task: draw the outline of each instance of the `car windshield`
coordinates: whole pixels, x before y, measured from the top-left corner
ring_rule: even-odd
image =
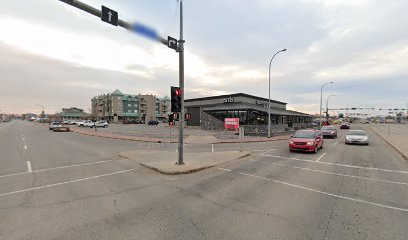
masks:
[[[349,135],[359,135],[364,136],[368,134],[364,131],[350,131],[346,134]]]
[[[299,131],[295,133],[293,137],[294,138],[298,138],[313,139],[315,138],[315,132],[309,131]]]

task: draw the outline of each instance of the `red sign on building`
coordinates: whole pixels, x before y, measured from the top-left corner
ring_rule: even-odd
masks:
[[[224,123],[225,130],[226,129],[238,129],[239,127],[239,118],[225,118]]]

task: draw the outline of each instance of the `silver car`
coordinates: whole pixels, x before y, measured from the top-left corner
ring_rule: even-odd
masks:
[[[361,144],[368,145],[369,143],[368,135],[365,131],[361,130],[349,130],[345,136],[345,144]]]

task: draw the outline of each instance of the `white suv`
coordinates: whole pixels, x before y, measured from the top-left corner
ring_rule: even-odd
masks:
[[[95,123],[90,120],[86,120],[86,121],[77,122],[76,125],[79,127],[93,127],[94,124]]]

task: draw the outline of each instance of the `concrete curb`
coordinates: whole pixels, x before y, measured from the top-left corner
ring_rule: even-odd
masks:
[[[178,143],[178,141],[171,141],[164,139],[137,139],[133,138],[130,136],[119,136],[121,137],[93,134],[90,132],[77,131],[77,129],[73,128],[72,127],[71,132],[83,135],[90,136],[106,138],[114,139],[119,140],[123,140],[141,142],[162,143]],[[238,141],[231,141],[225,140],[227,141],[221,141],[210,143],[207,144],[218,144],[233,143],[237,144],[242,143],[263,142],[283,141],[289,139],[289,137],[285,138],[273,139],[257,139]]]
[[[400,154],[402,158],[404,158],[407,162],[408,160],[408,156],[395,146],[389,141],[385,138],[383,136],[370,126],[368,127],[379,137],[390,146]]]
[[[178,175],[189,174],[197,172],[214,167],[228,163],[234,161],[247,157],[251,155],[252,154],[248,153],[235,159],[232,159],[228,161],[221,163],[200,167],[193,169],[184,170],[176,171],[169,171],[155,167],[144,164],[133,159],[122,155],[123,154],[119,154],[119,156],[136,162],[142,166],[155,171],[161,174],[166,175]]]
[[[289,137],[285,138],[279,139],[259,139],[258,141],[258,139],[243,141],[241,142],[243,143],[260,142],[265,142],[282,141],[289,140]],[[216,143],[212,143],[215,144],[232,143],[239,143],[237,144],[242,143],[238,141],[220,141]]]

